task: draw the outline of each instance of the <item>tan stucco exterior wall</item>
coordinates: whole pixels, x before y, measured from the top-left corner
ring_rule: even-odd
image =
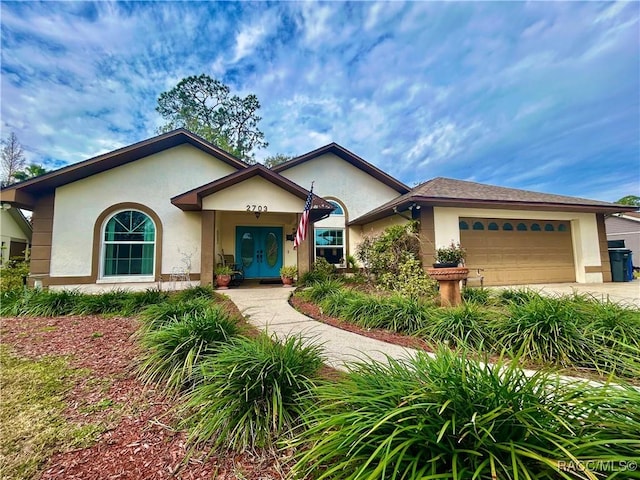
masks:
[[[366,213],[399,195],[397,191],[389,187],[368,174],[333,154],[325,154],[281,172],[280,174],[308,190],[314,180],[314,193],[322,197],[335,198],[345,204],[350,221]]]
[[[261,177],[256,176],[208,196],[202,199],[202,210],[215,210],[247,212],[247,209],[252,210],[254,205],[262,212],[266,206],[267,213],[282,212],[301,212],[304,207],[305,199],[300,198],[273,184]]]
[[[345,217],[341,217],[337,220],[332,217],[316,225],[323,228],[338,227],[338,221],[343,222],[341,227],[345,227],[348,222],[401,195],[395,190],[337,156],[333,154],[325,154],[281,172],[283,176],[303,187],[309,189],[314,181],[314,193],[329,200],[336,200],[345,207]],[[345,255],[350,254],[355,256],[357,245],[362,241],[363,229],[359,227],[346,227],[346,250]],[[310,232],[310,255],[314,257],[313,238],[313,232]]]
[[[170,274],[172,269],[182,267],[183,254],[191,255],[193,273],[200,273],[201,223],[200,212],[183,212],[170,203],[169,198],[236,171],[233,167],[213,157],[190,145],[182,145],[57,188],[55,196],[55,216],[53,224],[50,273],[51,277],[78,277],[91,275],[92,257],[101,253],[93,251],[93,231],[96,220],[101,213],[114,204],[128,202],[143,204],[156,213],[164,225],[162,253],[162,274]]]
[[[434,207],[435,243],[436,248],[447,246],[451,241],[460,242],[459,217],[492,218],[513,218],[517,219],[562,220],[571,222],[574,261],[576,270],[576,281],[580,283],[602,283],[604,279],[602,272],[601,256],[596,215],[591,213],[581,213],[542,211],[458,208],[447,207]]]

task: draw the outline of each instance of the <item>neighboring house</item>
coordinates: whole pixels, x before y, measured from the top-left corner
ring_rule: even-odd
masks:
[[[632,250],[633,266],[640,266],[640,212],[628,212],[623,214],[616,214],[606,217],[605,221],[607,240],[625,240],[625,248]]]
[[[186,130],[179,129],[3,189],[1,201],[33,211],[32,279],[41,279],[44,285],[161,281],[169,279],[186,254],[191,256],[190,278],[209,285],[213,280],[215,267],[222,254],[233,254],[244,266],[246,278],[277,278],[281,265],[297,265],[300,273],[307,271],[318,256],[340,265],[347,254],[354,254],[361,238],[411,218],[420,219],[423,263],[431,264],[435,247],[459,241],[468,249],[468,265],[485,269],[486,284],[553,282],[599,282],[611,280],[604,225],[604,215],[629,211],[630,207],[570,197],[543,194],[441,178],[435,179],[412,189],[334,142],[269,170],[261,165],[248,165]],[[314,197],[309,235],[296,251],[292,239],[313,181]]]
[[[3,203],[0,212],[0,239],[1,243],[0,254],[0,264],[6,263],[10,258],[19,257],[25,258],[28,254],[28,250],[32,239],[32,228],[29,222],[18,208],[13,208],[7,203]]]

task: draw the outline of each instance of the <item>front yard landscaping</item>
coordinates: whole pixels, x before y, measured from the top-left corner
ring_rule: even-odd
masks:
[[[299,280],[303,287],[290,299],[293,306],[318,319],[358,333],[418,349],[412,359],[351,364],[345,374],[325,367],[322,347],[298,336],[278,341],[252,328],[228,299],[202,286],[171,294],[155,290],[138,293],[119,291],[99,295],[14,289],[2,294],[2,389],[0,446],[3,477],[11,479],[171,479],[310,479],[587,480],[640,478],[640,310],[580,296],[548,297],[526,290],[464,290],[464,304],[454,308],[439,307],[434,282],[427,277],[419,261],[414,225],[391,228],[378,239],[366,239],[358,257],[368,268],[348,280],[335,274],[333,266],[321,261]]]

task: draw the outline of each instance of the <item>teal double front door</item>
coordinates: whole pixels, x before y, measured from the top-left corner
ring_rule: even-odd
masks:
[[[245,278],[276,278],[280,276],[280,269],[283,264],[283,246],[282,227],[258,227],[238,226],[236,229],[236,261],[243,265]]]

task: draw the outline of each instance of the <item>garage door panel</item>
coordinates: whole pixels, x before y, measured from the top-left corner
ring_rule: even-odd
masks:
[[[484,268],[485,285],[498,285],[532,283],[569,282],[575,281],[575,271],[570,226],[570,222],[511,219],[505,220],[487,219],[460,219],[466,221],[470,229],[460,231],[461,244],[467,251],[467,264],[471,269]],[[496,222],[501,230],[487,230],[490,222]],[[474,230],[470,227],[479,222],[484,225],[485,230]],[[514,230],[502,230],[505,223],[512,225]],[[535,223],[540,227],[541,231],[531,230]],[[516,229],[518,225],[526,227],[526,231]]]

